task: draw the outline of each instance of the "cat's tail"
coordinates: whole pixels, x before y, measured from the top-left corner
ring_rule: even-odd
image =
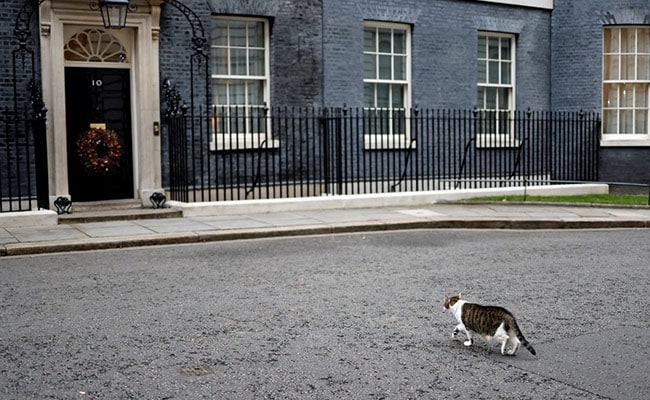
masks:
[[[517,338],[520,342],[532,355],[536,355],[536,352],[532,345],[530,344],[524,336],[519,327],[515,319],[511,317],[511,321],[509,321],[509,324],[512,328]]]

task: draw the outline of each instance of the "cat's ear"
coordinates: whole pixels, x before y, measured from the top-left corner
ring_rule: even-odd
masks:
[[[461,297],[462,292],[459,292],[458,296],[459,300],[462,296]]]

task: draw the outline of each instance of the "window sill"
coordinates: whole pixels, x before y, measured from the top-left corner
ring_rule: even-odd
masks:
[[[626,138],[608,138],[607,135],[603,135],[603,137],[600,141],[600,145],[603,147],[650,147],[650,135],[635,135],[642,137]]]
[[[221,134],[212,134],[210,142],[210,151],[238,151],[259,150],[263,150],[279,148],[279,141],[270,138],[265,134],[251,134],[247,135],[243,134],[235,134],[231,135]]]
[[[406,137],[402,135],[398,137],[387,135],[364,135],[364,150],[404,150],[415,149],[417,144],[415,140],[410,140]]]
[[[476,140],[476,148],[516,148],[520,146],[522,142],[519,140],[514,138],[509,135],[491,134],[478,134]]]

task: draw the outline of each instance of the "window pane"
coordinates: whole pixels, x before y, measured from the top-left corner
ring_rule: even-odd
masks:
[[[622,86],[622,90],[620,94],[620,107],[633,107],[634,105],[634,86],[629,84],[627,84]]]
[[[482,109],[486,108],[485,105],[485,98],[484,100],[485,92],[485,88],[481,87],[479,87],[477,93],[477,102],[476,104],[477,108],[481,108]]]
[[[406,57],[400,56],[395,56],[394,59],[394,75],[393,79],[398,80],[406,80]]]
[[[227,49],[223,48],[212,48],[212,60],[213,58],[212,67],[212,74],[217,74],[224,75],[228,74],[228,68]]]
[[[635,114],[635,134],[644,134],[648,133],[648,110],[637,110]]]
[[[229,105],[245,105],[245,95],[246,87],[244,82],[233,82],[228,85],[229,93]]]
[[[509,108],[509,89],[505,88],[499,88],[498,91],[498,101],[499,109],[504,110],[510,109]]]
[[[488,83],[492,83],[496,84],[500,83],[499,80],[499,62],[497,61],[490,61],[488,67],[489,79]]]
[[[508,62],[503,62],[501,65],[501,83],[504,84],[510,84],[511,82],[511,64]]]
[[[510,42],[511,41],[506,38],[502,38],[501,41],[501,59],[506,60],[511,60],[510,47]]]
[[[606,28],[604,32],[605,36],[604,41],[604,51],[607,53],[619,53],[619,45],[620,29],[616,28]]]
[[[636,57],[632,55],[626,56],[621,56],[621,80],[636,80],[635,67],[635,61]]]
[[[643,54],[650,54],[650,28],[639,28],[637,31],[637,52]]]
[[[263,76],[265,69],[265,54],[264,50],[249,50],[249,75],[256,76]]]
[[[604,134],[614,134],[618,133],[617,122],[617,118],[618,114],[617,110],[608,110],[604,112],[603,118],[604,118],[603,124],[604,126]]]
[[[605,108],[613,108],[618,107],[618,85],[610,85],[604,85],[604,90]]]
[[[633,133],[633,110],[620,110],[620,132],[618,133],[625,134],[629,134]]]
[[[404,108],[405,105],[404,100],[403,85],[391,85],[392,93],[392,107],[395,108]]]
[[[379,58],[379,79],[392,79],[391,56],[383,56],[381,55],[377,58]]]
[[[373,54],[365,54],[364,57],[364,78],[367,79],[376,79],[377,77],[376,64],[376,56]]]
[[[364,51],[367,52],[375,52],[376,50],[376,32],[375,28],[365,28],[364,31]]]
[[[393,36],[394,40],[394,50],[393,48],[394,53],[399,54],[406,54],[406,32],[401,30],[394,30]]]
[[[257,47],[261,48],[265,47],[264,38],[264,24],[261,22],[250,22],[248,28],[249,41],[248,45],[251,47]]]
[[[650,80],[650,66],[649,64],[650,56],[646,55],[640,55],[637,59],[637,80]]]
[[[230,21],[230,46],[246,47],[246,21]]]
[[[391,43],[391,30],[385,29],[378,29],[379,37],[379,52],[389,53],[392,52]]]
[[[231,56],[230,63],[230,74],[235,75],[247,75],[247,66],[246,57],[247,53],[245,49],[231,49],[230,56]]]
[[[215,20],[212,30],[212,34],[211,36],[213,41],[212,44],[219,46],[227,46],[227,42],[228,36],[227,26],[228,26],[226,21],[219,20]]]
[[[621,32],[623,33],[622,52],[625,53],[635,53],[636,49],[636,28],[626,28]]]
[[[264,87],[262,81],[249,81],[247,85],[248,93],[248,105],[264,105]]]
[[[619,80],[619,55],[610,55],[605,57],[605,61],[604,66],[605,70],[604,72],[605,80]]]
[[[497,89],[495,88],[486,88],[485,108],[488,109],[496,109],[497,103]]]
[[[377,107],[386,108],[390,107],[390,90],[388,84],[376,84],[377,97],[376,104]]]
[[[635,98],[636,102],[635,107],[640,108],[647,108],[648,106],[648,89],[649,85],[647,84],[637,84],[636,87],[636,94]]]
[[[497,38],[491,37],[493,38],[489,38],[489,43],[488,54],[490,59],[497,60],[499,59],[499,39]]]

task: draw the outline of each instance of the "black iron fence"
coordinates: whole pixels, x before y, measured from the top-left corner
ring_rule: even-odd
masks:
[[[26,110],[23,115],[7,108],[0,110],[0,212],[25,211],[41,208],[47,208],[47,170],[39,171],[46,166],[47,155],[45,148],[45,118],[30,118]]]
[[[34,49],[38,47],[38,8],[42,1],[30,0],[24,2],[15,17],[15,23],[12,30],[13,36],[5,39],[13,45],[11,55],[6,57],[7,69],[0,84],[0,160],[0,212],[25,211],[40,208],[48,208],[48,179],[46,133],[46,109],[43,102],[39,76],[37,72],[38,56]],[[13,9],[9,7],[9,16]]]
[[[186,202],[221,201],[251,199],[305,197],[340,194],[347,195],[375,193],[425,191],[522,185],[526,182],[549,183],[553,181],[596,181],[598,177],[598,142],[600,119],[597,113],[519,111],[504,113],[495,113],[473,110],[378,110],[337,108],[317,109],[277,108],[213,108],[206,116],[189,118],[181,113],[166,119],[169,168],[165,173],[171,199]]]

